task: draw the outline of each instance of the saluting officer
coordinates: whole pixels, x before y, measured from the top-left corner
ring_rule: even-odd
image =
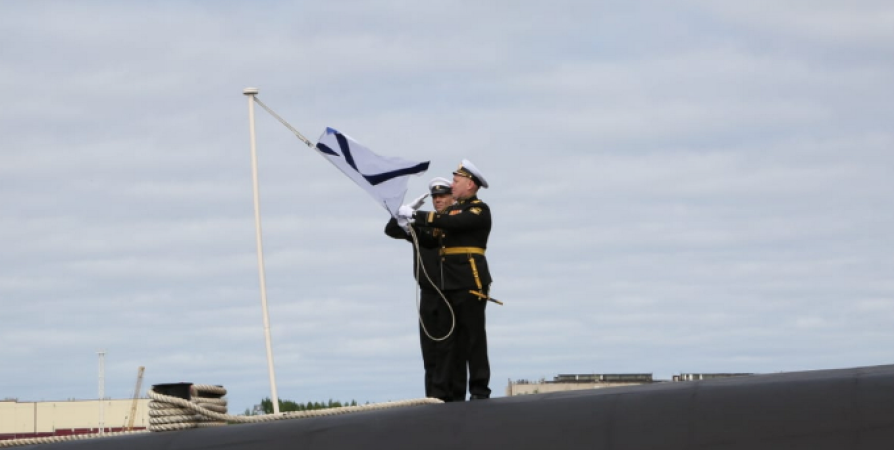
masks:
[[[450,350],[451,337],[443,338],[451,332],[452,319],[450,310],[437,290],[441,285],[441,274],[439,248],[431,246],[430,242],[436,242],[442,231],[431,227],[414,226],[418,241],[427,242],[428,247],[414,248],[413,269],[420,288],[419,307],[419,331],[424,370],[425,395],[451,402],[455,396],[464,397],[465,389],[465,379],[458,380],[453,377],[454,369],[453,355]],[[451,181],[437,176],[429,182],[429,189],[435,211],[445,212],[454,202],[451,191]],[[409,223],[400,224],[393,217],[385,227],[385,233],[392,238],[413,241],[408,229]],[[418,208],[423,204],[425,195],[411,203],[411,207]],[[417,266],[421,258],[422,267]]]
[[[409,205],[401,207],[398,215],[422,227],[433,227],[442,230],[438,237],[442,272],[441,289],[450,301],[456,316],[455,339],[450,349],[454,362],[452,378],[457,382],[465,377],[468,365],[468,385],[472,400],[489,398],[491,391],[488,386],[490,375],[485,324],[485,313],[491,278],[485,253],[491,226],[491,212],[489,206],[476,197],[480,188],[487,188],[488,184],[480,170],[467,160],[463,160],[460,166],[453,174],[452,193],[456,203],[443,212],[433,211],[416,211]]]

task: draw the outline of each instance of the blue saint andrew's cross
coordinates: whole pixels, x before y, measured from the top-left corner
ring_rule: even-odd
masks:
[[[420,163],[414,166],[399,169],[376,174],[365,174],[360,171],[357,166],[352,155],[349,143],[346,137],[336,130],[327,126],[326,133],[335,135],[341,151],[341,155],[325,144],[319,142],[316,146],[318,150],[326,154],[338,157],[343,157],[349,166],[359,173],[366,181],[372,185],[377,185],[394,178],[425,172],[428,168],[429,162]]]

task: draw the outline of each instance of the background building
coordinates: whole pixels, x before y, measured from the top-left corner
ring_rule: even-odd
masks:
[[[14,399],[0,400],[0,440],[62,435],[99,433],[100,408],[102,402],[103,428],[105,432],[116,432],[124,430],[130,422],[130,415],[134,400],[130,399],[81,400],[38,402],[20,402]],[[135,431],[148,428],[148,398],[138,398],[132,427]]]
[[[586,389],[592,389],[619,386],[635,385],[653,383],[652,374],[564,374],[555,376],[552,381],[541,380],[534,382],[526,380],[509,381],[506,391],[506,396],[544,393]]]
[[[684,374],[674,375],[673,377],[673,381],[692,381],[716,378],[720,378],[755,375],[752,373],[682,373]]]
[[[509,381],[506,391],[506,396],[546,393],[574,390],[593,389],[622,386],[648,384],[669,381],[667,380],[654,380],[652,373],[643,373],[641,374],[561,374],[556,376],[550,381],[543,379],[533,382],[526,380]],[[692,381],[705,379],[753,375],[749,373],[685,373],[673,376],[673,382],[684,381]]]

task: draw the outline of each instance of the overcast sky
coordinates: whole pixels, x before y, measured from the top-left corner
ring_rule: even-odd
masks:
[[[259,98],[314,141],[330,125],[381,154],[431,162],[430,172],[410,181],[409,199],[425,192],[429,178],[449,175],[464,157],[475,162],[492,186],[479,194],[492,208],[494,223],[488,248],[495,297],[506,303],[487,307],[493,394],[502,396],[509,379],[549,379],[560,373],[652,373],[663,380],[682,372],[780,372],[894,363],[894,4],[889,1],[615,1],[391,1],[290,2],[6,1],[0,4],[0,361],[0,395],[25,401],[97,398],[97,350],[106,350],[105,392],[115,399],[132,395],[138,366],[146,366],[145,385],[182,381],[223,385],[230,391],[230,413],[238,413],[270,395],[257,268],[245,86],[259,87]],[[389,215],[358,187],[259,108],[256,121],[269,310],[280,399],[374,402],[423,397],[410,245],[382,234]]]

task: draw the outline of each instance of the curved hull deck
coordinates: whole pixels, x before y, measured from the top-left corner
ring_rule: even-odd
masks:
[[[794,449],[825,450],[894,448],[894,365],[861,368],[798,372],[699,381],[679,382],[509,397],[479,401],[418,406],[334,416],[128,436],[21,447],[64,449],[166,449],[171,450],[204,449],[300,449],[304,450],[381,449],[393,450],[446,449],[476,450],[577,449],[609,449],[613,450],[678,449]]]

